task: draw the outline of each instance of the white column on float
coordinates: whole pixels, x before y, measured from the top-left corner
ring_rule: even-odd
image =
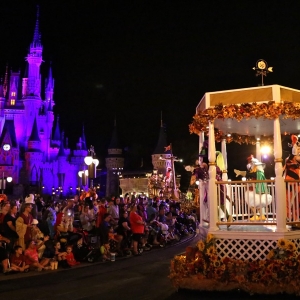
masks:
[[[222,174],[222,180],[224,181],[228,181],[228,166],[227,153],[226,140],[226,136],[223,136],[221,143],[221,151],[224,158],[225,165],[225,169]],[[231,204],[225,197],[225,205],[229,215],[232,215],[233,213],[233,209]],[[225,188],[226,194],[230,199],[230,187],[227,183],[226,185],[226,190]]]
[[[199,191],[199,206],[200,214],[199,212],[200,218],[200,226],[202,226],[204,225],[204,221],[202,220],[206,219],[206,215],[208,215],[204,213],[206,208],[205,208],[204,204],[205,190],[205,183],[201,180],[200,179],[198,187]],[[199,155],[201,151],[203,146],[204,140],[204,132],[200,132],[199,135]],[[203,158],[199,156],[199,164],[201,165],[202,161],[203,163]]]
[[[261,150],[261,146],[260,137],[256,137],[256,154],[255,158],[257,158],[261,163],[262,161]]]
[[[283,174],[282,155],[282,144],[281,137],[280,122],[278,117],[274,121],[274,145],[275,179],[275,197],[276,205],[276,217],[277,227],[276,232],[284,232],[288,231],[286,225],[286,218],[287,214],[286,207],[286,189],[284,179],[282,175]]]
[[[208,195],[209,217],[209,231],[215,231],[219,230],[218,226],[216,224],[218,217],[217,213],[218,209],[217,204],[217,187],[215,183],[216,179],[216,155],[215,142],[214,127],[214,123],[215,122],[211,121],[209,122],[208,153],[209,168],[208,172],[209,176],[208,191]]]

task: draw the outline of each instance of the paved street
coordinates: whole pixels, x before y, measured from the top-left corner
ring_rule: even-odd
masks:
[[[233,300],[242,299],[262,299],[266,300],[271,299],[282,299],[284,296],[252,296],[242,293],[207,293],[184,291],[177,292],[171,285],[168,279],[170,260],[174,255],[183,252],[185,248],[188,244],[195,244],[197,237],[195,239],[187,243],[164,249],[160,249],[149,251],[139,257],[133,257],[112,262],[94,264],[81,266],[73,269],[52,271],[34,272],[24,275],[0,275],[0,291],[1,299],[19,300],[26,299],[62,299],[66,300],[71,299],[97,299],[113,300],[119,298],[123,300],[136,299],[144,300],[165,299],[200,299],[204,300],[213,299],[229,299]],[[295,299],[295,296],[285,296],[286,299]]]

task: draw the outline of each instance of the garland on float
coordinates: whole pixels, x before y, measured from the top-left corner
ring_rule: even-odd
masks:
[[[187,247],[185,255],[181,255],[175,256],[171,263],[170,273],[169,277],[176,288],[184,288],[206,290],[217,290],[224,291],[234,289],[240,289],[252,293],[259,293],[270,294],[284,292],[300,295],[300,278],[299,274],[300,264],[300,257],[294,243],[285,239],[279,239],[276,248],[270,251],[266,258],[261,260],[253,261],[248,260],[244,261],[239,259],[227,257],[219,258],[216,249],[216,242],[213,235],[208,234],[206,240],[200,240],[195,247]]]
[[[300,118],[300,104],[284,101],[276,104],[273,100],[266,103],[246,103],[238,105],[236,104],[224,105],[221,103],[211,108],[206,109],[197,113],[193,118],[193,122],[189,126],[190,133],[198,134],[201,132],[207,133],[207,128],[209,123],[217,119],[234,119],[239,122],[243,119],[248,120],[252,118],[258,119],[259,118],[273,120],[281,116],[285,119],[294,119]],[[256,138],[251,136],[241,135],[233,133],[225,138],[227,143],[234,142],[241,144],[244,143],[254,145],[256,142]],[[218,143],[223,139],[225,134],[221,131],[215,131],[215,138]],[[265,137],[265,141],[271,142],[273,137]]]

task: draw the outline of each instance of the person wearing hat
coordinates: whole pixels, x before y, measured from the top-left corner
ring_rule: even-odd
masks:
[[[255,191],[247,190],[245,193],[245,200],[249,207],[251,208],[253,215],[249,220],[252,221],[266,221],[266,216],[264,215],[263,208],[269,205],[272,201],[272,197],[269,192],[266,182],[256,182],[255,185]],[[267,180],[264,173],[265,163],[260,162],[259,160],[252,155],[247,158],[248,163],[247,166],[248,171],[242,171],[234,170],[237,176],[241,175],[245,177],[248,174],[256,174],[256,180],[262,180],[260,181]]]
[[[17,242],[18,246],[19,244],[23,249],[25,252],[26,246],[31,240],[31,231],[33,219],[32,214],[31,216],[32,204],[30,203],[25,203],[24,206],[24,210],[17,219],[16,222],[16,231],[19,237]]]
[[[44,252],[46,248],[45,242],[49,240],[49,236],[44,236],[44,235],[40,229],[38,227],[39,222],[37,219],[33,219],[32,223],[30,224],[32,225],[31,232],[32,241],[35,241],[37,246],[38,246],[38,250],[37,248],[39,258],[40,260],[43,256]]]
[[[22,213],[23,212],[25,208],[25,204],[28,203],[32,205],[31,214],[34,219],[37,219],[37,213],[38,215],[37,206],[35,203],[34,196],[33,194],[28,194],[30,195],[26,197],[24,202],[22,204],[20,209],[20,213]]]

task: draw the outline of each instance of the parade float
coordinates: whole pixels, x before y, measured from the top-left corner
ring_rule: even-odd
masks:
[[[203,147],[204,141],[208,140],[208,178],[199,181],[200,223],[200,241],[193,247],[188,247],[185,253],[175,257],[171,262],[170,278],[174,287],[186,289],[218,291],[241,290],[251,293],[265,294],[286,293],[300,295],[300,243],[299,216],[300,212],[299,165],[300,142],[297,141],[300,128],[297,120],[300,116],[300,91],[279,85],[272,85],[249,88],[206,93],[196,108],[196,113],[190,126],[190,132],[199,135],[199,152]],[[275,177],[266,179],[257,177],[253,180],[239,177],[235,180],[228,180],[227,171],[230,167],[230,162],[227,162],[227,143],[255,145],[256,153],[245,153],[245,158],[251,154],[256,158],[251,164],[261,161],[261,148],[267,141],[273,148]],[[216,142],[221,142],[221,151],[225,160],[225,167],[222,173],[222,179],[217,179]],[[282,136],[290,136],[290,157],[283,163],[282,152]],[[227,197],[222,204],[222,185]],[[221,210],[223,204],[229,213],[227,217]],[[257,190],[258,185],[264,185],[265,189]],[[207,206],[203,201],[207,196]],[[236,170],[238,175],[245,173]]]

